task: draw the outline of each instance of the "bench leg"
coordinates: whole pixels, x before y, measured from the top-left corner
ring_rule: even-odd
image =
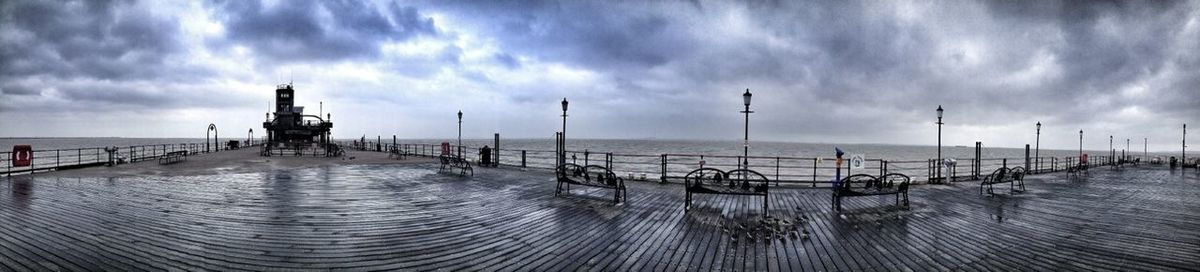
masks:
[[[692,202],[692,194],[689,192],[685,192],[685,212],[690,211],[690,207]]]
[[[767,194],[764,194],[763,198],[763,213],[764,217],[768,214],[769,202],[769,198]]]
[[[561,192],[562,186],[562,182],[560,181],[558,181],[556,185],[556,187],[555,196],[559,196]]]

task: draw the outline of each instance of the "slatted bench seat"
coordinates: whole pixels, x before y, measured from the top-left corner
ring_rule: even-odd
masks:
[[[468,171],[472,177],[473,175],[473,169],[469,161],[464,159],[460,157],[448,155],[440,155],[439,158],[440,162],[439,173],[444,171],[454,173],[456,168],[459,175],[467,175]]]
[[[172,151],[158,157],[158,164],[163,165],[172,164],[184,161],[187,159],[188,151]]]
[[[591,165],[583,166],[571,163],[567,163],[556,167],[556,177],[557,183],[555,195],[560,195],[564,189],[569,193],[571,184],[593,187],[610,189],[614,189],[614,203],[619,203],[627,199],[626,194],[627,190],[624,183],[624,179],[619,177],[609,169],[598,165]]]
[[[760,173],[749,169],[737,169],[726,172],[715,168],[699,168],[688,173],[685,177],[685,211],[690,210],[694,194],[714,194],[763,196],[763,213],[767,213],[768,207],[769,179]]]
[[[994,184],[1005,183],[1010,183],[1010,194],[1017,192],[1024,192],[1025,190],[1023,179],[1026,174],[1025,168],[1021,167],[1008,168],[1002,167],[997,169],[991,174],[985,177],[981,183],[980,188],[980,194],[983,194],[985,185],[987,188],[987,193],[994,196],[993,187]],[[1020,190],[1016,190],[1019,186]]]
[[[896,205],[900,205],[909,206],[908,190],[910,184],[911,178],[903,174],[897,173],[891,173],[878,177],[867,174],[857,174],[846,177],[839,181],[833,188],[832,201],[832,206],[835,211],[841,211],[842,198],[849,197],[894,195],[896,200]]]

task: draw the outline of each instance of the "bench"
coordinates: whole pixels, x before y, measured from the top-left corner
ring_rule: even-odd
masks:
[[[1074,174],[1077,176],[1082,173],[1083,174],[1088,174],[1088,165],[1085,163],[1080,163],[1076,165],[1068,168],[1067,171],[1068,177],[1070,174]]]
[[[330,143],[325,145],[325,156],[328,157],[340,157],[345,155],[344,149],[339,145],[337,144]]]
[[[985,177],[981,183],[980,188],[980,194],[983,194],[984,188],[986,186],[989,195],[994,195],[993,188],[993,184],[1006,183],[1010,183],[1010,194],[1014,192],[1024,192],[1025,190],[1023,179],[1026,174],[1024,167],[1018,167],[1010,168],[1000,167],[991,174]],[[1015,189],[1018,187],[1020,188],[1019,190]]]
[[[408,155],[409,155],[407,151],[402,150],[396,146],[395,147],[394,145],[390,147],[388,156],[390,157],[388,158],[402,159],[400,160],[406,159]]]
[[[458,169],[458,175],[467,175],[468,171],[472,177],[473,175],[473,169],[469,161],[460,157],[448,155],[440,155],[439,159],[441,163],[439,168],[439,172],[446,171],[451,172],[455,172],[454,169]]]
[[[867,174],[856,174],[848,176],[839,181],[833,188],[832,201],[832,206],[835,211],[841,211],[842,198],[850,197],[890,195],[895,195],[896,205],[900,205],[909,206],[908,189],[910,184],[911,178],[903,174],[897,173],[891,173],[878,177]]]
[[[614,203],[619,203],[627,199],[626,194],[627,190],[624,183],[624,179],[619,177],[609,169],[598,165],[591,165],[583,166],[571,163],[567,163],[559,166],[555,169],[557,183],[555,195],[557,196],[561,194],[565,186],[566,192],[569,193],[570,185],[578,185],[610,189],[614,189]]]
[[[176,163],[181,162],[186,160],[189,151],[172,151],[158,157],[158,162],[160,165],[164,165]]]
[[[747,169],[737,169],[726,172],[715,168],[699,168],[688,173],[685,177],[685,211],[690,210],[694,194],[716,194],[762,196],[763,200],[763,212],[766,213],[768,209],[768,203],[769,179],[760,173]]]

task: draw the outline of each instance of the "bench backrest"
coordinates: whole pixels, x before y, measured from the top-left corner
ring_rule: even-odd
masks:
[[[855,174],[843,178],[835,188],[837,190],[851,190],[856,185],[861,185],[862,188],[877,186],[880,183],[878,178],[869,174]]]
[[[577,164],[571,163],[560,164],[555,170],[556,176],[559,179],[582,179],[586,180],[587,178],[585,174],[586,172],[583,166]]]
[[[993,171],[993,173],[985,177],[985,181],[995,182],[997,181],[1001,181],[1007,178],[1009,170],[1008,168],[1001,167]]]
[[[620,178],[613,172],[607,168],[602,166],[596,165],[588,165],[584,167],[584,172],[585,178],[595,177],[596,181],[602,183],[610,185],[617,185]]]
[[[900,173],[888,173],[878,178],[880,188],[890,188],[895,187],[903,191],[907,189],[912,179],[908,176]]]
[[[685,177],[685,186],[690,187],[696,186],[697,184],[702,185],[719,186],[727,184],[726,176],[726,172],[715,168],[699,168],[688,173]]]
[[[1019,167],[1010,168],[1009,171],[1009,175],[1012,179],[1017,180],[1023,180],[1023,178],[1027,173],[1026,169],[1022,167],[1018,166]]]
[[[764,175],[758,172],[748,169],[736,169],[725,172],[726,179],[734,181],[738,183],[749,182],[751,187],[758,186],[762,184],[767,184],[770,180]]]

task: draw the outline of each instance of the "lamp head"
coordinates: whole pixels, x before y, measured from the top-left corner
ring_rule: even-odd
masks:
[[[568,102],[566,98],[564,97],[561,103],[562,109],[565,113],[568,109]]]
[[[743,94],[744,104],[744,105],[748,107],[751,103],[752,94],[750,92],[748,88],[747,88],[745,93]]]
[[[1042,125],[1039,121],[1036,125],[1036,126],[1039,131]]]
[[[943,112],[944,112],[943,108],[939,105],[936,111],[937,111],[937,116],[939,119],[940,120],[943,116]]]
[[[460,119],[461,121],[463,114],[460,110],[458,113],[457,111],[457,115],[458,119]]]

